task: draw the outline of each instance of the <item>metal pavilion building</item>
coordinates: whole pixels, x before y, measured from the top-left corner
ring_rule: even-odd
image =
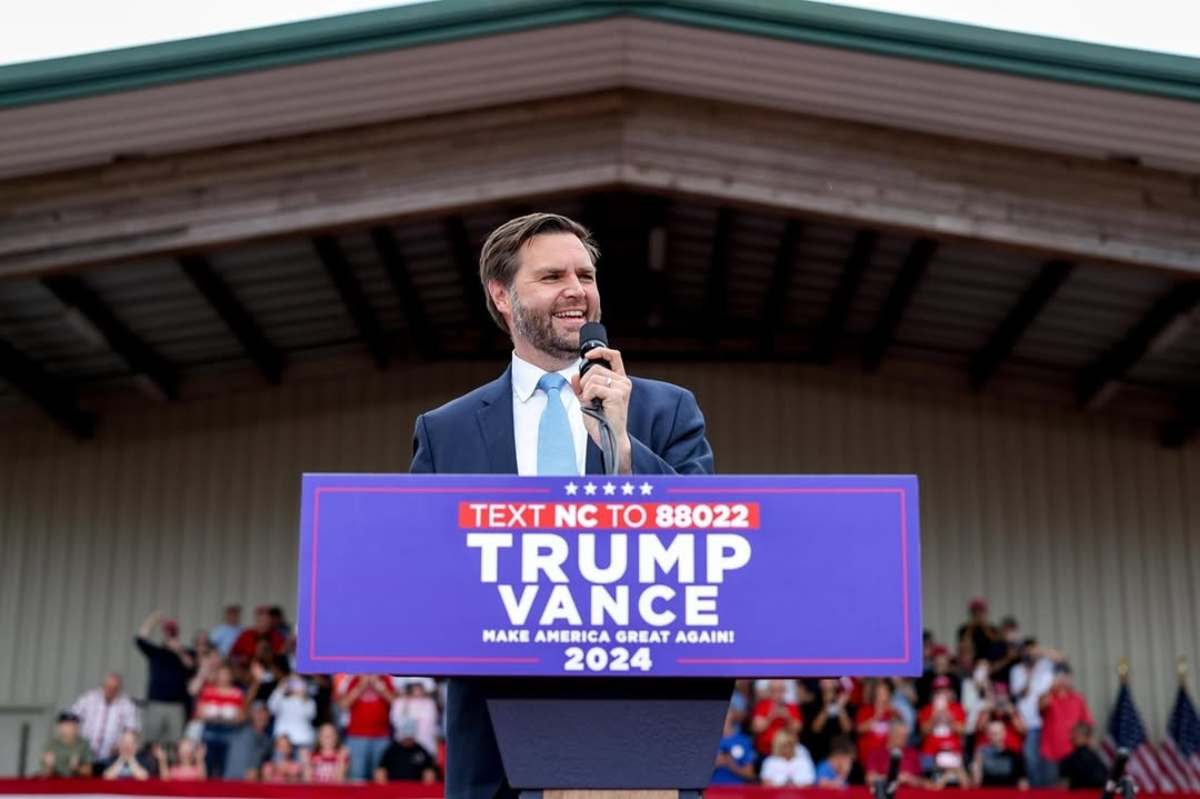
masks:
[[[566,212],[597,231],[607,327],[635,371],[693,387],[705,411],[722,472],[915,472],[922,478],[927,625],[947,638],[975,593],[1071,654],[1095,711],[1107,708],[1119,656],[1133,660],[1135,693],[1156,734],[1165,719],[1177,656],[1200,656],[1200,62],[802,2],[755,0],[438,2],[0,69],[0,772],[16,770],[10,734],[22,721],[42,720],[113,666],[137,689],[141,665],[128,639],[144,612],[163,605],[191,627],[211,625],[225,600],[291,602],[300,471],[405,471],[414,415],[497,373],[509,351],[485,314],[477,276],[478,246],[496,223],[532,208]]]

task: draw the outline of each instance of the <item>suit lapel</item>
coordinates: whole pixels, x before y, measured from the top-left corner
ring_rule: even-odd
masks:
[[[498,474],[516,474],[518,470],[516,457],[512,398],[511,365],[499,378],[487,386],[481,407],[477,411],[477,419],[488,456],[490,472]]]

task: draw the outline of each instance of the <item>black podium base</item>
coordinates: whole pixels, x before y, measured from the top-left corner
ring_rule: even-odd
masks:
[[[708,785],[734,684],[731,679],[578,678],[497,681],[490,687],[487,702],[509,785],[522,791],[522,796],[549,789],[656,789],[698,791]]]

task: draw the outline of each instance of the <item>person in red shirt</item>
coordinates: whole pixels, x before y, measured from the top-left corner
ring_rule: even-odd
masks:
[[[255,619],[254,626],[244,629],[238,636],[229,652],[230,659],[235,660],[244,665],[253,660],[258,650],[258,644],[260,640],[266,640],[270,645],[272,653],[277,655],[283,653],[286,647],[286,639],[274,625],[269,608],[265,606],[261,606],[255,609]]]
[[[932,760],[934,772],[939,783],[964,785],[967,780],[963,760],[963,737],[966,721],[965,711],[955,699],[951,679],[943,674],[933,681],[933,695],[930,704],[922,709],[918,715],[918,723],[923,738],[920,752]]]
[[[232,668],[221,660],[218,653],[213,652],[205,662],[190,686],[195,692],[194,718],[203,724],[202,740],[205,748],[205,765],[208,774],[219,775],[224,773],[225,759],[230,739],[237,728],[245,719],[245,692],[234,683]]]
[[[868,763],[871,753],[880,748],[886,748],[889,734],[889,723],[899,715],[891,705],[892,696],[891,685],[885,680],[879,680],[874,686],[871,696],[871,702],[860,707],[855,717],[855,725],[858,735],[858,743],[859,761],[865,768]]]
[[[334,698],[338,705],[349,712],[350,720],[346,730],[346,746],[350,755],[349,779],[370,781],[379,762],[391,739],[389,716],[391,705],[398,692],[391,677],[382,675],[359,675],[341,674],[335,679]]]
[[[1076,724],[1094,725],[1094,720],[1085,698],[1073,688],[1071,668],[1067,662],[1061,661],[1054,665],[1054,675],[1050,690],[1043,694],[1038,703],[1043,722],[1040,753],[1045,760],[1056,764],[1073,752],[1072,731]]]
[[[771,753],[775,735],[781,730],[787,730],[798,736],[802,728],[802,718],[798,705],[784,701],[786,688],[782,680],[771,680],[768,684],[768,696],[757,702],[753,710],[751,720],[751,730],[755,737],[755,749],[764,756]]]
[[[881,744],[872,748],[864,764],[867,785],[871,786],[880,781],[886,779],[889,772],[892,752],[900,752],[900,765],[897,783],[918,788],[935,787],[924,777],[920,756],[916,749],[908,745],[909,727],[903,720],[897,717],[886,723],[887,732]]]
[[[923,738],[921,752],[934,758],[942,752],[958,753],[960,766],[966,715],[962,707],[955,699],[950,679],[945,676],[938,676],[933,682],[934,692],[930,703],[918,713],[919,728]]]

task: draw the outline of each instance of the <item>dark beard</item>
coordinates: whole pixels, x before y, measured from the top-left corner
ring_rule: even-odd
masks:
[[[568,359],[577,357],[579,353],[579,337],[577,333],[569,336],[563,336],[556,333],[553,327],[552,313],[539,314],[526,310],[514,293],[511,300],[513,325],[516,332],[529,341],[534,348],[555,358]]]

